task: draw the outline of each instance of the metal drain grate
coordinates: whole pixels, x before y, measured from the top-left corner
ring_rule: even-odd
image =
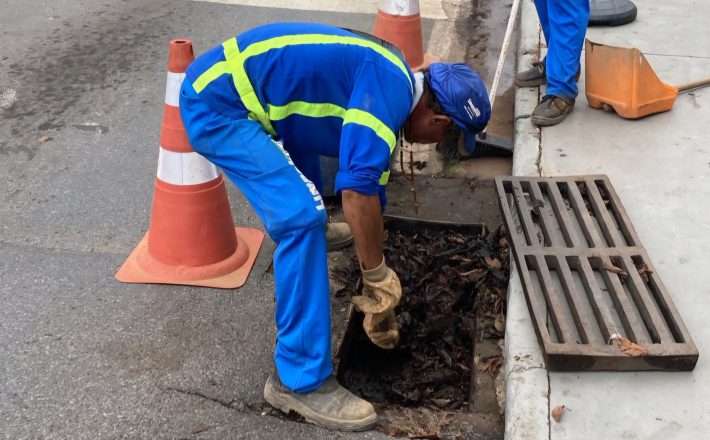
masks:
[[[602,175],[549,178],[496,177],[496,190],[511,240],[516,262],[539,342],[543,348],[548,368],[554,371],[595,370],[693,370],[698,358],[698,352],[662,281],[655,270],[607,176]],[[642,355],[628,355],[620,349],[619,338],[625,338],[641,346]]]

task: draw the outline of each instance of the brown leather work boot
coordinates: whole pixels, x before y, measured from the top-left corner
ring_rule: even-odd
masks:
[[[515,75],[514,80],[514,84],[518,87],[535,87],[546,83],[545,58],[542,61],[533,63],[531,68]]]
[[[272,406],[287,414],[292,410],[304,417],[306,421],[328,429],[344,431],[362,431],[372,428],[377,421],[377,415],[372,405],[368,402],[359,398],[340,385],[332,374],[317,390],[306,394],[293,393],[283,385],[278,377],[278,373],[274,372],[267,380],[264,390],[264,398]]]
[[[545,95],[533,111],[531,118],[532,123],[539,126],[550,126],[558,124],[564,120],[569,113],[573,110],[574,104],[574,100],[569,100],[552,95]]]
[[[546,58],[543,58],[543,60],[539,62],[533,63],[531,68],[515,75],[514,80],[514,84],[518,87],[536,87],[546,83]],[[575,81],[578,81],[581,75],[581,66],[577,71],[575,77]]]
[[[344,248],[350,245],[353,241],[353,235],[348,224],[344,222],[338,222],[334,223],[326,223],[326,236],[327,250],[328,252]]]

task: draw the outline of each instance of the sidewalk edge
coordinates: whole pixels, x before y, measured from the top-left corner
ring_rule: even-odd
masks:
[[[515,264],[511,261],[508,293],[507,316],[504,353],[505,359],[506,391],[505,424],[505,440],[542,440],[550,438],[549,395],[549,378],[528,310],[521,283]],[[530,122],[530,117],[539,99],[539,88],[517,88],[515,98],[514,152],[512,174],[516,176],[541,176],[540,167],[541,143],[540,130]],[[517,71],[525,70],[534,62],[539,60],[541,38],[537,14],[532,0],[522,0],[519,21],[519,32],[517,56]]]

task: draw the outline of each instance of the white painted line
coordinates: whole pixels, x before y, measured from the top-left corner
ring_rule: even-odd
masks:
[[[375,15],[378,10],[379,4],[379,0],[264,0],[192,0],[237,5],[287,9],[347,13],[362,13]],[[421,0],[419,4],[420,13],[423,18],[432,19],[446,19],[447,16],[442,7],[442,0]],[[397,2],[402,4],[401,0]],[[408,3],[414,3],[412,0]]]

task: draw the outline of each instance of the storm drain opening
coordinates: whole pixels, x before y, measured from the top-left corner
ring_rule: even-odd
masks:
[[[379,430],[390,435],[400,435],[412,438],[455,438],[468,432],[477,432],[483,438],[500,438],[500,393],[504,394],[502,383],[502,342],[505,320],[505,302],[508,279],[508,243],[502,228],[490,233],[483,225],[461,225],[389,218],[385,224],[386,235],[384,248],[387,264],[398,274],[403,290],[402,300],[396,310],[400,329],[400,343],[392,350],[381,349],[370,342],[362,328],[363,315],[351,309],[347,329],[336,354],[338,379],[347,389],[374,404],[380,416]],[[335,293],[336,298],[347,300],[361,290],[360,274],[356,259],[353,255],[350,264],[335,270],[333,275],[344,287]],[[498,392],[495,383],[498,376]]]

